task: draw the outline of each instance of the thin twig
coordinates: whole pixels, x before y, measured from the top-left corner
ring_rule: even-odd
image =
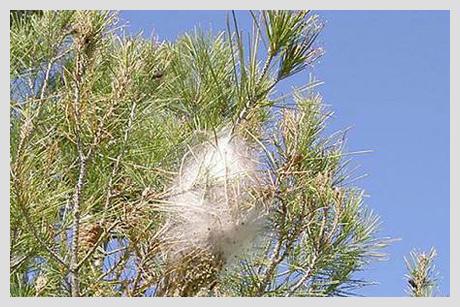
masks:
[[[304,275],[299,279],[297,283],[293,285],[285,296],[288,297],[292,295],[312,276],[314,270],[313,269],[314,266],[317,259],[316,255],[313,255],[312,257],[311,263],[308,268],[304,273]]]
[[[103,225],[106,219],[107,211],[109,210],[110,202],[112,198],[113,188],[113,180],[119,170],[119,166],[123,155],[125,153],[128,140],[130,131],[131,131],[133,122],[134,121],[136,104],[135,102],[132,103],[130,115],[127,126],[125,130],[123,140],[122,147],[115,161],[109,180],[107,187],[107,191],[102,220],[101,223]]]
[[[86,175],[87,167],[87,158],[84,153],[83,144],[81,139],[80,122],[81,119],[80,114],[81,103],[80,90],[81,82],[83,71],[83,66],[81,56],[77,51],[76,60],[75,84],[74,95],[74,102],[73,100],[76,126],[75,132],[76,136],[77,148],[79,159],[79,174],[78,179],[75,185],[74,193],[72,203],[73,208],[72,211],[73,218],[72,233],[71,258],[70,259],[70,272],[71,296],[79,296],[79,292],[78,263],[79,236],[80,226],[80,209],[81,195]]]
[[[27,224],[27,228],[33,235],[42,248],[45,248],[48,253],[57,261],[62,265],[67,268],[68,268],[68,266],[62,258],[46,244],[38,234],[37,230],[35,229],[35,225],[32,220],[31,220],[27,210],[22,202],[18,202],[20,208],[23,213],[25,220]]]

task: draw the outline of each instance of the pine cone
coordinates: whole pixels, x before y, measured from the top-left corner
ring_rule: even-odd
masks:
[[[102,228],[99,224],[95,223],[87,225],[81,229],[79,236],[79,241],[81,249],[79,250],[83,251],[86,251],[93,247],[96,243],[100,237],[102,233]]]

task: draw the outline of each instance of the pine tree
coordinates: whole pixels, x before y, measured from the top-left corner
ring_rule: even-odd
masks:
[[[324,52],[315,42],[323,27],[319,16],[309,11],[272,11],[252,12],[253,28],[249,35],[240,30],[234,13],[228,15],[226,32],[215,34],[196,29],[173,42],[162,42],[125,34],[115,11],[44,11],[39,13],[11,13],[10,50],[10,153],[11,159],[10,192],[10,281],[12,296],[334,296],[351,295],[371,281],[356,279],[355,272],[362,270],[372,261],[385,258],[382,250],[390,240],[378,237],[379,219],[363,202],[363,190],[351,184],[344,131],[327,136],[325,129],[332,112],[324,106],[315,88],[320,83],[314,79],[284,96],[275,93],[279,82],[308,69]]]

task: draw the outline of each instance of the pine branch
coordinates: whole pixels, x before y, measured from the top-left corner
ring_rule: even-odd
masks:
[[[42,107],[46,102],[46,91],[48,86],[52,68],[55,63],[69,52],[69,50],[67,50],[55,56],[48,61],[43,79],[37,108],[34,111],[33,115],[25,120],[21,128],[21,132],[16,153],[16,158],[12,166],[12,173],[13,183],[16,190],[16,194],[21,193],[22,189],[26,187],[21,186],[19,177],[23,175],[21,174],[25,160],[25,152],[28,142],[32,136],[37,125],[36,120],[40,119]],[[52,258],[65,267],[68,267],[63,258],[59,255],[42,240],[35,228],[35,224],[32,220],[28,211],[27,206],[22,200],[18,200],[17,202],[29,227],[27,227],[40,245],[43,248],[47,251]],[[56,51],[62,43],[64,36],[58,41]],[[32,103],[33,99],[27,103]]]
[[[407,291],[410,296],[417,297],[424,297],[433,296],[437,283],[437,272],[434,264],[434,260],[437,255],[436,249],[432,248],[429,252],[414,250],[410,252],[409,258],[404,258],[408,272],[406,276],[408,284],[407,287]]]
[[[314,273],[314,268],[316,263],[317,257],[316,255],[313,255],[309,265],[307,269],[303,274],[303,275],[298,281],[298,282],[291,286],[289,290],[286,294],[287,297],[294,295],[300,287],[304,286],[305,282],[306,282],[311,278]]]
[[[136,103],[133,102],[131,109],[127,127],[126,127],[122,141],[121,149],[118,155],[115,160],[114,165],[111,172],[107,186],[107,191],[106,198],[104,206],[103,215],[101,222],[101,224],[104,224],[106,219],[107,213],[109,210],[110,202],[112,197],[113,189],[113,180],[119,170],[120,163],[125,152],[127,144],[132,127],[135,116]]]
[[[81,125],[81,102],[80,91],[82,84],[82,79],[84,72],[84,66],[80,49],[83,46],[77,46],[77,53],[75,62],[74,93],[73,108],[74,106],[75,122],[76,127],[75,131],[79,161],[79,172],[77,181],[75,185],[72,203],[72,215],[73,219],[72,230],[72,239],[70,263],[70,276],[71,292],[72,296],[80,296],[78,270],[79,235],[80,229],[80,218],[81,194],[84,186],[87,168],[88,157],[85,155],[83,145],[80,127]]]
[[[31,219],[27,209],[26,208],[25,204],[22,203],[24,202],[19,201],[18,203],[23,213],[26,223],[28,226],[25,228],[30,229],[30,231],[42,248],[44,248],[49,254],[55,260],[64,267],[67,268],[68,266],[61,256],[60,256],[51,248],[50,248],[48,244],[42,240],[42,239],[38,234],[37,230],[35,228],[35,224]]]

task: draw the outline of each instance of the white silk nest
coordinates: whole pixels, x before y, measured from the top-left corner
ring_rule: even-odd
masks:
[[[224,130],[205,142],[189,150],[183,157],[179,173],[171,189],[171,195],[164,209],[167,213],[169,226],[165,236],[170,244],[170,250],[174,258],[183,256],[200,248],[219,257],[226,263],[251,248],[252,244],[263,228],[265,212],[258,194],[264,183],[257,151],[241,138],[235,135],[231,136],[228,130]]]

